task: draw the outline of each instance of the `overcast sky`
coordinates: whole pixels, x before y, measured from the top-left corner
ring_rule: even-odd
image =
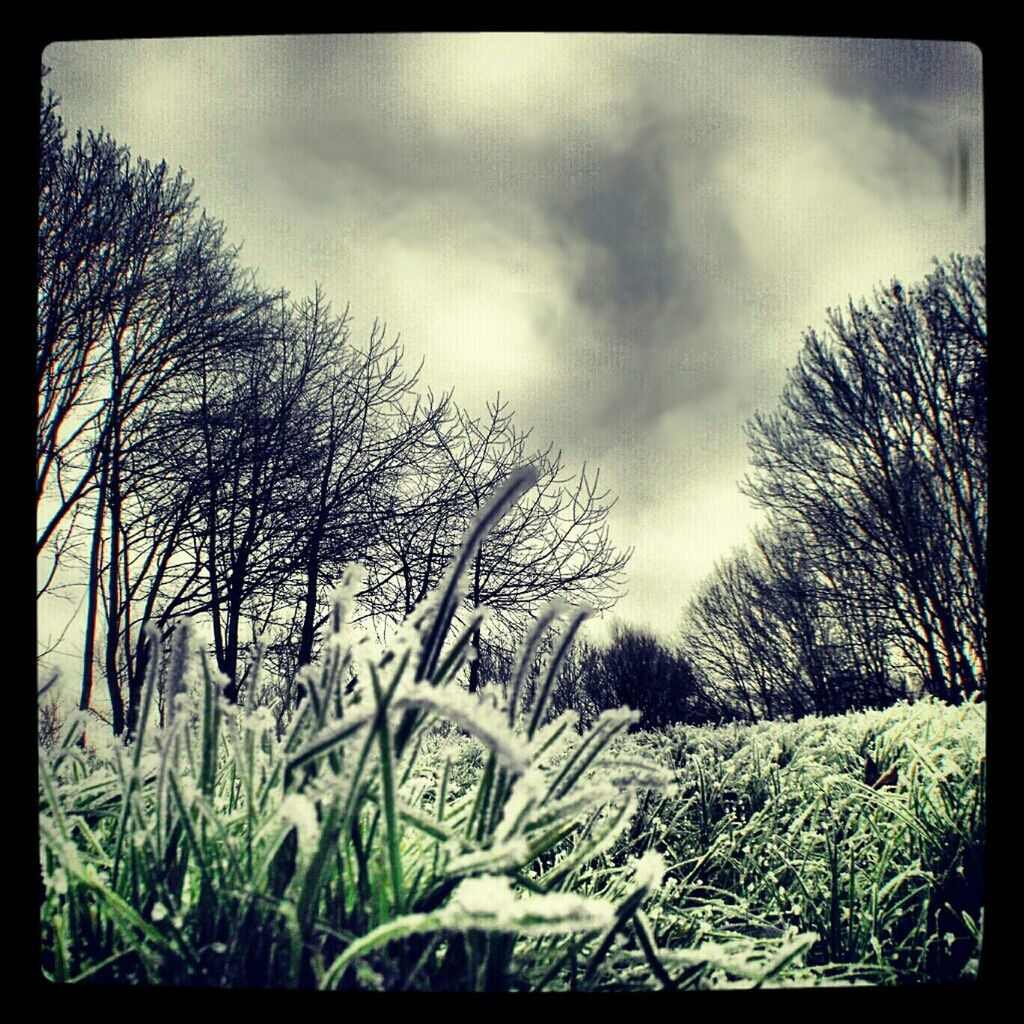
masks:
[[[593,466],[620,500],[609,521],[615,542],[636,548],[617,616],[673,636],[688,598],[718,560],[745,541],[757,515],[737,488],[748,467],[743,425],[754,411],[774,408],[807,326],[821,326],[827,307],[868,296],[881,281],[922,279],[935,256],[977,251],[984,242],[981,52],[963,43],[684,36],[459,34],[269,37],[56,43],[43,53],[67,127],[105,128],[134,154],[185,168],[207,212],[220,219],[264,284],[305,296],[319,283],[336,306],[350,305],[357,341],[378,317],[400,336],[412,361],[424,360],[423,381],[477,412],[500,391],[542,448],[553,440],[570,466]]]

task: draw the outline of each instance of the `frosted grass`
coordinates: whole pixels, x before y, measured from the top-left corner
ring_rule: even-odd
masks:
[[[361,583],[356,567],[332,595],[332,628],[320,664],[301,673],[308,693],[281,738],[252,686],[241,709],[224,703],[221,680],[197,650],[194,626],[181,625],[167,655],[168,696],[163,728],[154,715],[157,659],[146,679],[137,743],[79,746],[81,720],[39,754],[41,909],[44,974],[52,980],[257,987],[505,990],[691,988],[961,980],[977,974],[983,935],[979,877],[985,830],[985,721],[983,705],[941,706],[929,701],[824,720],[632,733],[639,716],[628,709],[606,710],[582,736],[573,711],[552,719],[548,705],[559,662],[584,614],[557,603],[545,610],[523,644],[507,703],[463,692],[457,682],[479,614],[452,629],[466,554],[529,482],[518,476],[489,504],[439,593],[417,608],[385,650],[354,635],[350,607]],[[544,635],[565,624],[526,704],[522,694]],[[259,649],[249,679],[261,671]]]
[[[417,609],[386,651],[350,635],[351,608],[362,574],[354,566],[331,595],[331,633],[325,640],[321,662],[299,673],[306,696],[280,740],[267,709],[256,706],[252,685],[243,708],[230,707],[220,695],[226,683],[196,647],[196,628],[188,621],[178,627],[169,657],[166,720],[162,729],[151,719],[159,657],[151,661],[137,743],[93,752],[91,767],[65,746],[40,754],[44,971],[56,981],[111,980],[137,983],[306,987],[518,987],[549,969],[554,952],[523,962],[524,941],[573,934],[586,946],[623,919],[622,899],[572,892],[570,873],[545,870],[546,859],[574,850],[599,851],[594,829],[603,808],[623,791],[582,781],[614,734],[606,716],[593,734],[577,737],[572,714],[549,723],[548,702],[561,659],[585,613],[555,605],[542,619],[537,637],[562,616],[568,621],[531,705],[521,708],[518,691],[507,705],[461,691],[454,681],[481,611],[446,648],[467,555],[532,480],[520,472],[484,508],[435,600]],[[484,750],[460,795],[449,790],[449,773],[416,770],[421,750],[442,722]],[[664,781],[653,763],[635,782]],[[263,652],[256,650],[250,678],[258,674]]]

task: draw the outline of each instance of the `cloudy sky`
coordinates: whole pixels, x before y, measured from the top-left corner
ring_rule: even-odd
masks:
[[[207,211],[219,219],[264,283],[302,297],[319,282],[336,306],[350,305],[357,340],[378,317],[400,338],[428,384],[477,412],[500,391],[542,448],[551,440],[574,468],[586,462],[620,498],[609,523],[616,543],[635,547],[628,589],[615,614],[672,636],[688,598],[718,560],[744,541],[758,516],[736,487],[748,465],[742,425],[754,411],[774,408],[807,326],[822,324],[827,307],[866,296],[883,280],[923,278],[935,257],[983,245],[982,55],[964,43],[684,36],[430,34],[226,38],[54,43],[43,54],[67,127],[105,128],[136,155],[184,167]]]

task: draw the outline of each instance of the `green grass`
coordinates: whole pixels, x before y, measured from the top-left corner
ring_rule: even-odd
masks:
[[[678,798],[651,797],[633,825],[632,852],[651,844],[664,853],[670,870],[649,911],[659,945],[669,949],[709,942],[739,942],[798,931],[816,934],[803,970],[792,978],[860,979],[884,984],[968,980],[976,976],[981,948],[983,863],[985,835],[985,706],[968,703],[956,708],[925,700],[884,710],[753,726],[677,727],[664,734],[630,737],[628,743],[646,756],[677,766]],[[893,767],[887,786],[872,787],[865,769],[870,756],[882,778]]]
[[[614,765],[602,766],[609,743],[637,718],[629,712],[608,712],[581,738],[571,714],[550,722],[546,704],[559,663],[583,614],[571,613],[531,706],[499,705],[464,692],[456,679],[468,651],[472,621],[446,649],[463,564],[484,533],[531,481],[519,473],[484,510],[432,607],[417,614],[383,655],[346,639],[347,587],[336,594],[334,628],[319,668],[302,673],[308,695],[280,741],[265,709],[228,706],[220,696],[224,683],[202,658],[200,692],[182,693],[191,655],[188,629],[182,629],[170,662],[169,713],[163,729],[153,722],[158,658],[152,658],[137,742],[89,755],[77,746],[80,724],[39,754],[43,972],[53,980],[232,986],[500,990],[560,984],[563,976],[597,980],[614,938],[630,925],[662,874],[656,856],[626,864],[614,879],[582,885],[580,875],[626,820],[634,798],[611,784]],[[446,721],[476,740],[483,752],[466,779],[446,759],[425,770],[420,756]],[[518,679],[524,678],[553,615],[545,617],[523,650]],[[669,784],[670,772],[646,764],[644,782]]]
[[[742,987],[860,981],[884,983],[971,978],[981,943],[980,870],[984,836],[984,706],[923,703],[832,719],[626,735],[638,716],[626,709],[606,712],[581,736],[571,712],[552,720],[546,705],[558,667],[583,614],[564,610],[543,616],[524,646],[507,702],[467,694],[459,684],[473,621],[448,644],[464,557],[530,481],[517,475],[484,511],[434,602],[414,615],[386,653],[350,641],[345,624],[352,579],[335,596],[333,627],[320,666],[302,671],[308,694],[280,740],[268,709],[224,703],[221,679],[202,658],[198,693],[182,692],[193,653],[184,628],[171,655],[166,721],[156,726],[157,657],[150,660],[139,736],[134,745],[82,750],[80,721],[39,751],[42,971],[55,982],[404,990],[532,990]],[[544,636],[560,616],[567,621],[527,707],[518,693]],[[898,766],[895,787],[873,788],[864,781],[867,756],[883,770]]]
[[[663,883],[644,904],[641,920],[672,985],[680,987],[961,982],[975,978],[982,947],[982,893],[985,832],[985,705],[952,707],[930,700],[877,711],[754,725],[687,727],[617,737],[606,756],[620,768],[638,758],[673,769],[675,786],[638,790],[636,807],[615,839],[576,879],[585,890],[611,880],[646,851],[658,851],[667,867]],[[662,987],[636,928],[609,953],[605,983],[620,988]],[[481,749],[471,738],[454,736],[427,754],[473,770]],[[868,756],[879,766],[879,778],[895,766],[894,784],[873,788],[864,780]]]

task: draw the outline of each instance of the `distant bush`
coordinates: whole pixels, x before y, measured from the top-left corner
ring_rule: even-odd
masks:
[[[626,706],[638,712],[640,717],[633,730],[658,730],[674,724],[701,724],[719,719],[721,713],[707,701],[695,675],[684,656],[661,641],[652,633],[635,627],[616,624],[610,640],[605,645],[583,642],[576,644],[565,660],[552,699],[552,706],[560,710],[575,710],[579,715],[581,728],[588,726],[605,710]]]

